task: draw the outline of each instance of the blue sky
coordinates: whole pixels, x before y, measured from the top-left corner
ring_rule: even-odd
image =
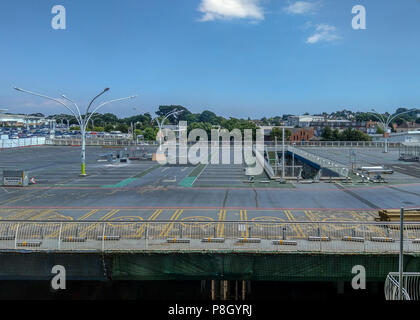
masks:
[[[16,86],[58,97],[63,93],[83,104],[106,86],[112,88],[103,99],[118,98],[133,94],[139,94],[138,99],[105,107],[101,112],[112,112],[122,116],[155,111],[159,104],[182,104],[195,113],[208,109],[224,116],[260,118],[286,114],[329,112],[345,108],[367,112],[373,107],[381,111],[391,111],[398,107],[420,107],[420,18],[420,0],[308,0],[304,1],[280,0],[91,0],[1,0],[0,5],[1,72],[0,83],[0,108],[7,108],[12,112],[42,112],[48,114],[64,112],[63,108],[40,98],[24,95],[11,88]],[[67,30],[53,30],[51,26],[51,8],[58,3],[66,8]],[[353,30],[351,25],[353,5],[365,5],[367,12],[367,30]]]

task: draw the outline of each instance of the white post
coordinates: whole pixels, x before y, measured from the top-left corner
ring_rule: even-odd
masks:
[[[284,181],[285,177],[285,145],[285,129],[283,126],[282,131],[282,178]]]
[[[104,223],[103,226],[102,242],[102,251],[104,251],[105,243],[105,233],[106,223]]]
[[[86,166],[86,148],[85,133],[86,135],[85,128],[85,124],[83,120],[82,119],[81,126],[81,138],[82,142],[81,159],[81,176],[86,176],[86,170],[85,172]]]
[[[404,240],[404,228],[403,230],[404,222],[404,209],[405,208],[401,207],[400,214],[400,243],[399,262],[399,300],[403,300],[402,294],[403,286],[403,260]]]
[[[17,246],[18,232],[20,224],[18,224],[16,229],[15,238],[15,249],[17,249]]]
[[[60,225],[58,240],[58,250],[60,250],[61,244],[60,245],[61,240],[62,226],[62,222]]]

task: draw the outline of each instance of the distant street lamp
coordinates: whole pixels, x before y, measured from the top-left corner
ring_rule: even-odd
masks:
[[[381,124],[383,128],[384,132],[385,144],[384,149],[384,153],[388,153],[388,140],[390,132],[389,126],[392,121],[398,117],[404,114],[414,111],[415,109],[408,110],[397,114],[391,115],[389,115],[386,119],[384,116],[373,109],[372,108],[372,112],[367,113],[371,114],[377,118]]]
[[[159,119],[157,116],[154,120],[152,120],[157,122],[159,129],[159,151],[163,150],[162,149],[162,131],[165,120],[169,118],[171,116],[176,116],[185,111],[183,110],[174,110],[165,115],[163,119],[159,121]]]
[[[55,98],[18,88],[14,87],[17,91],[26,93],[45,98],[56,102],[64,106],[68,110],[69,110],[76,119],[80,127],[82,141],[81,162],[81,176],[86,176],[86,128],[92,116],[102,107],[108,104],[115,102],[131,99],[135,98],[137,96],[131,96],[123,98],[107,101],[102,103],[93,109],[92,113],[89,113],[91,107],[94,101],[107,91],[109,91],[109,88],[104,89],[103,91],[93,98],[87,108],[85,115],[82,115],[79,108],[76,103],[64,95],[61,96],[66,100],[74,104],[75,108],[74,110],[60,100]]]

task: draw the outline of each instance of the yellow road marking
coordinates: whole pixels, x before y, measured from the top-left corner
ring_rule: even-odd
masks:
[[[99,209],[93,209],[82,216],[77,220],[81,221],[85,220],[91,216],[95,213],[99,211]],[[53,238],[59,235],[59,231],[55,231],[55,232],[47,236]],[[62,229],[62,233],[70,228],[73,224],[71,223],[72,224],[68,224],[63,228]]]
[[[247,210],[240,210],[240,217],[241,221],[245,221],[246,223],[247,219]],[[249,225],[245,224],[246,230],[241,232],[243,238],[247,238],[249,237],[249,233],[248,226]]]
[[[226,210],[221,209],[219,213],[219,219],[218,217],[219,222],[217,226],[216,233],[219,238],[223,237],[224,227],[224,223],[221,222],[225,221],[226,215]]]
[[[30,213],[34,211],[33,209],[28,209],[26,210],[22,210],[15,214],[10,217],[8,217],[8,220],[18,220],[25,215]]]
[[[293,228],[295,231],[298,237],[305,237],[305,235],[303,231],[302,230],[299,225],[293,224]],[[284,210],[284,212],[291,223],[292,222],[296,222],[295,218],[289,210]]]
[[[169,233],[173,226],[175,222],[180,216],[182,214],[183,210],[177,209],[170,219],[170,220],[174,222],[167,224],[163,231],[161,232],[160,236],[162,236],[166,237]]]
[[[148,219],[147,221],[152,221],[157,219],[157,217],[164,211],[161,209],[157,209]],[[138,229],[135,235],[135,237],[141,237],[146,227],[146,224],[142,223],[141,227]]]
[[[306,216],[312,221],[316,222],[317,221],[317,217],[315,215],[312,211],[304,211]]]
[[[112,217],[112,216],[120,211],[120,209],[113,209],[105,215],[98,220],[103,221],[105,221]],[[96,224],[92,224],[83,231],[82,232],[80,235],[81,236],[85,236],[87,233],[98,225],[98,223],[94,223]]]
[[[296,225],[301,234],[302,237],[306,237],[305,234],[301,228],[300,225]],[[296,221],[296,220],[291,211],[290,210],[288,211],[291,218],[292,218],[295,223]]]
[[[28,219],[31,220],[37,220],[42,217],[43,217],[48,214],[54,211],[55,210],[46,210],[42,211],[38,214]]]
[[[99,211],[99,209],[94,209],[88,212],[84,215],[79,218],[78,220],[85,220],[91,216],[95,213]]]

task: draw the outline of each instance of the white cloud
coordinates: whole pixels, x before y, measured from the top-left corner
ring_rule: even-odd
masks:
[[[308,37],[306,42],[309,44],[313,44],[324,41],[327,42],[332,42],[337,40],[341,38],[340,37],[337,32],[337,28],[334,26],[324,24],[316,25],[316,29],[314,34],[309,37]]]
[[[207,21],[213,21],[217,19],[229,20],[230,19],[241,19],[264,20],[264,13],[262,7],[258,4],[260,4],[261,0],[202,0],[198,10],[203,13],[203,15],[200,20],[204,22]]]
[[[320,2],[297,1],[296,1],[291,3],[286,7],[284,9],[285,12],[289,14],[295,15],[302,14],[307,14],[312,13],[317,10],[320,5]]]

